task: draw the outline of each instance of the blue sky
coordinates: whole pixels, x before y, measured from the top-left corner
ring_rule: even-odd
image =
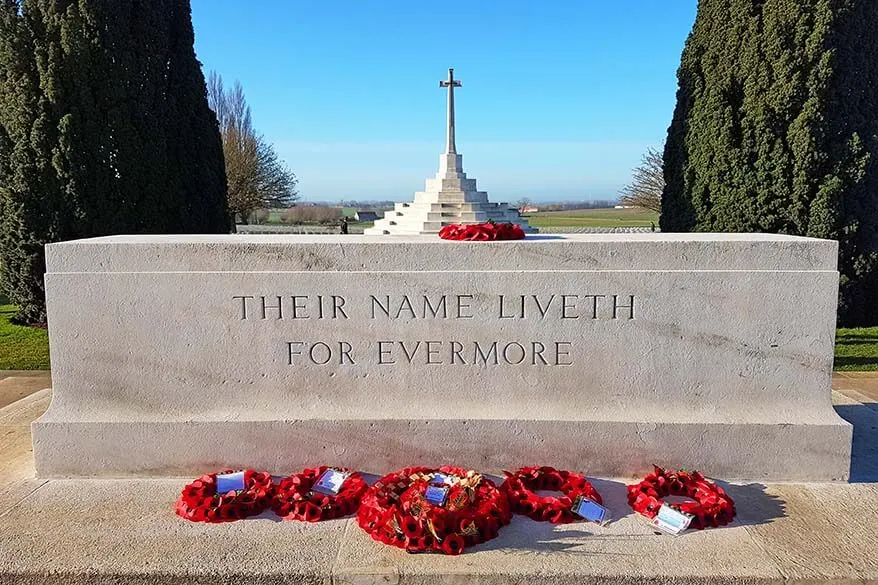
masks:
[[[697,0],[554,0],[542,2],[511,0],[432,1],[410,0],[257,0],[192,0],[197,52],[206,72],[216,70],[228,82],[242,82],[257,129],[265,135],[299,178],[301,195],[310,200],[369,199],[408,200],[435,171],[445,138],[445,92],[437,86],[452,65],[464,85],[456,94],[458,151],[464,155],[464,169],[494,201],[614,198],[647,147],[661,145],[673,112],[680,55],[695,16]]]

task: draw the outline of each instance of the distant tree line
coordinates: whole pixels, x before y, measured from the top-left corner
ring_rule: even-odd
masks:
[[[257,224],[265,224],[274,216],[281,224],[317,224],[338,223],[343,215],[341,208],[322,205],[309,205],[275,210],[262,208],[252,211],[249,220]]]
[[[532,203],[541,211],[561,211],[585,209],[592,209],[611,208],[617,205],[617,200],[603,199],[601,200],[569,201],[541,203]]]
[[[119,233],[225,233],[231,230],[222,146],[216,117],[207,104],[205,80],[195,54],[189,0],[0,0],[0,272],[4,292],[19,308],[18,323],[46,322],[43,276],[45,270],[44,245],[50,242]]]

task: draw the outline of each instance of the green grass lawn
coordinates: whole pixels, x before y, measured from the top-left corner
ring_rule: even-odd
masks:
[[[841,328],[836,331],[835,367],[836,371],[878,371],[878,327],[847,329]]]
[[[16,307],[6,304],[0,304],[0,370],[36,370],[49,369],[48,335],[46,329],[34,328],[15,325],[9,322],[16,312]],[[0,302],[5,302],[4,298],[0,297]]]
[[[644,209],[624,209],[602,208],[600,209],[592,209],[561,211],[539,212],[524,215],[528,220],[529,224],[535,227],[581,227],[585,228],[594,227],[649,227],[654,223],[658,227],[658,214]]]

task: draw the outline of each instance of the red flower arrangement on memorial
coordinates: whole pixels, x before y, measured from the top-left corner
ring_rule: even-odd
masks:
[[[216,523],[233,521],[260,514],[269,506],[273,486],[270,474],[247,469],[243,471],[245,489],[226,493],[217,493],[217,474],[206,474],[184,487],[180,497],[175,506],[175,511],[179,516],[194,522]],[[223,475],[236,472],[228,469],[218,475]]]
[[[337,495],[333,496],[311,490],[319,478],[330,468],[325,466],[312,469],[305,469],[301,473],[292,475],[280,481],[275,488],[271,505],[276,514],[284,518],[312,522],[343,517],[356,512],[359,507],[361,498],[369,486],[359,473],[353,472],[344,480]],[[344,473],[349,473],[349,469],[333,468]]]
[[[466,548],[497,537],[500,527],[510,524],[511,516],[507,498],[491,481],[474,472],[455,467],[445,466],[436,469],[421,467],[412,467],[388,474],[380,479],[365,493],[358,514],[358,524],[376,540],[414,552],[440,552],[451,555],[458,555]],[[444,495],[443,502],[437,502],[434,495],[428,494],[428,488],[434,494],[437,489]]]
[[[695,501],[669,504],[674,509],[693,516],[690,527],[697,529],[725,525],[732,521],[736,515],[735,504],[723,489],[697,472],[677,471],[667,471],[657,466],[641,483],[627,486],[628,502],[634,511],[651,519],[656,517],[665,497],[670,496],[679,496],[689,498]]]
[[[568,471],[545,466],[522,468],[515,473],[505,472],[507,478],[501,488],[508,498],[512,511],[538,521],[548,521],[555,524],[571,523],[574,519],[573,505],[581,496],[602,505],[602,498],[585,476]],[[563,497],[543,496],[534,493],[538,490],[562,491]]]
[[[448,240],[482,241],[505,240],[516,240],[525,238],[525,234],[523,230],[519,225],[511,223],[496,223],[489,221],[490,222],[479,224],[453,224],[445,226],[439,231],[440,238]]]

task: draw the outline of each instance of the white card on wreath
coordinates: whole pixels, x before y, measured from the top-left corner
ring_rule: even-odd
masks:
[[[337,496],[344,482],[351,474],[347,472],[343,472],[335,469],[327,469],[321,476],[313,486],[313,490],[326,495]]]
[[[436,473],[431,480],[430,483],[435,484],[450,485],[454,485],[457,480],[454,476],[442,473]]]
[[[240,491],[245,489],[244,480],[244,471],[240,471],[238,472],[216,475],[216,494],[224,494],[233,491]]]
[[[435,506],[444,507],[450,490],[448,486],[435,484],[430,484],[425,491],[425,496],[426,501]]]
[[[676,535],[680,534],[688,528],[693,518],[692,516],[679,511],[664,503],[660,509],[656,517],[652,519],[651,524],[656,528],[669,534]]]
[[[603,524],[609,521],[611,517],[609,510],[591,499],[585,497],[581,497],[574,502],[573,513],[589,521],[595,522],[599,524]]]

